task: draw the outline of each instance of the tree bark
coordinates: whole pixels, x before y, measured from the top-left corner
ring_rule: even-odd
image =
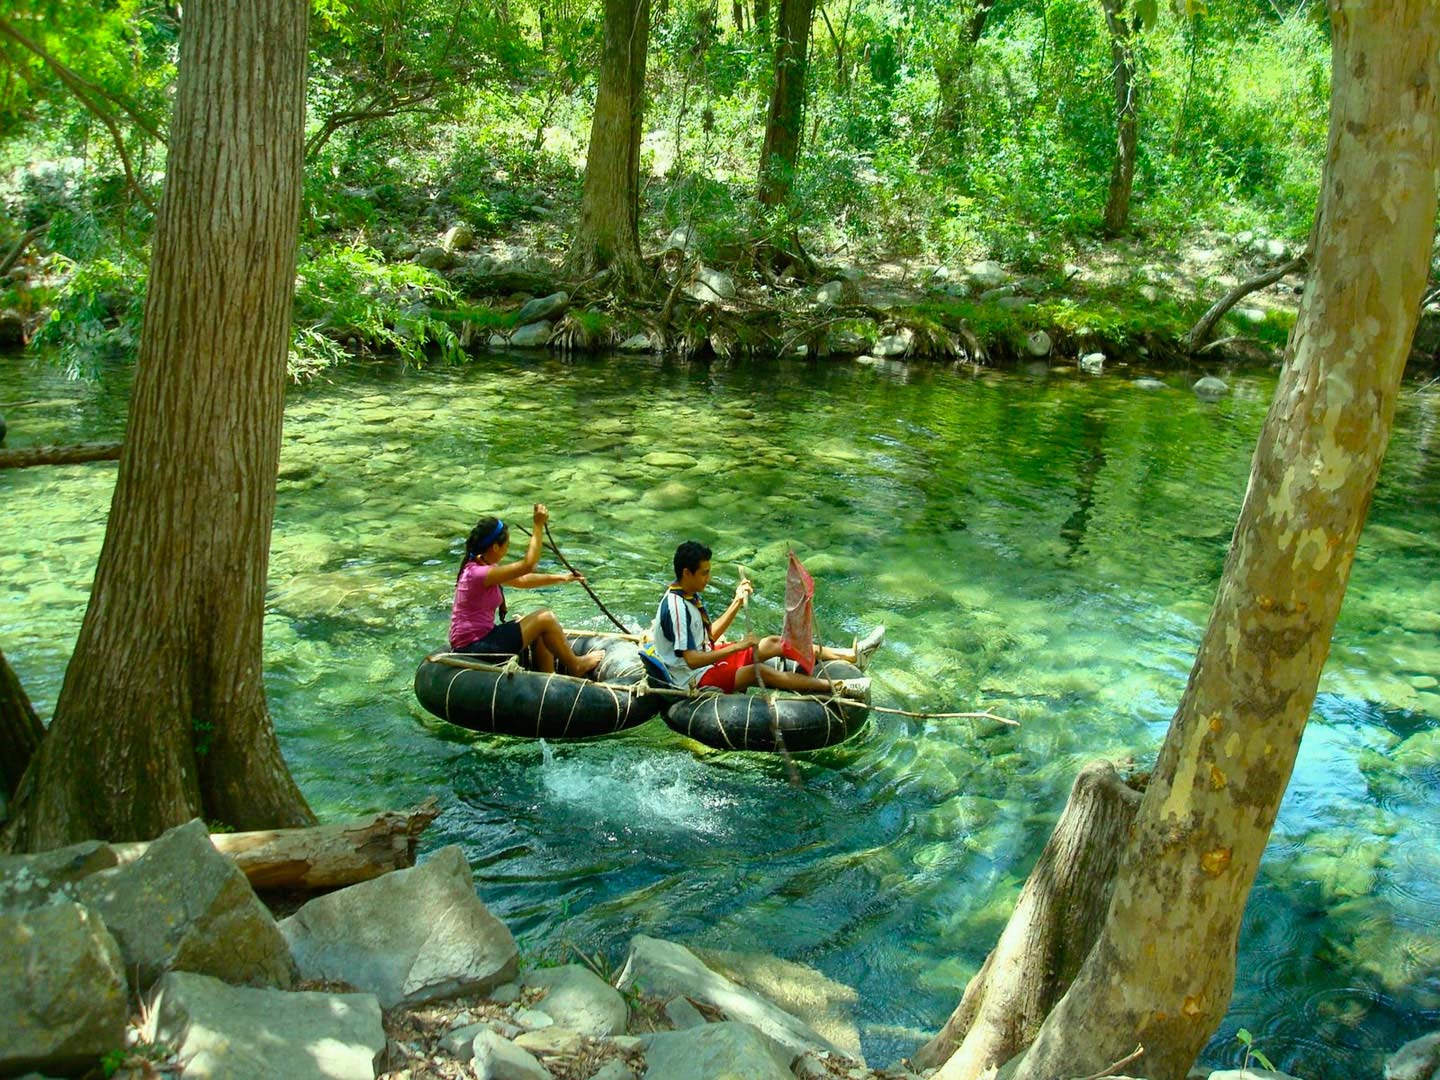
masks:
[[[433,798],[410,812],[385,811],[368,818],[304,828],[235,833],[212,833],[210,839],[215,849],[233,860],[255,889],[313,890],[336,888],[368,880],[389,872],[413,866],[419,836],[439,813],[439,805]],[[147,841],[113,846],[122,863],[136,860],[150,847]]]
[[[975,1080],[1009,1059],[1031,1041],[1052,1006],[1065,991],[1101,931],[1118,860],[1141,797],[1139,792],[1127,786],[1108,761],[1087,765],[1078,775],[1065,808],[1021,893],[1007,927],[942,1031],[914,1056],[914,1065],[925,1070],[943,1064],[936,1080]]]
[[[104,460],[116,460],[121,456],[122,442],[77,444],[63,446],[40,446],[10,450],[0,450],[0,469],[31,467],[45,465],[83,463]]]
[[[1138,111],[1136,102],[1134,33],[1135,27],[1126,20],[1124,0],[1101,0],[1110,37],[1112,60],[1112,77],[1117,119],[1117,144],[1104,213],[1104,230],[1113,235],[1123,232],[1128,224],[1133,183],[1138,135]]]
[[[762,206],[779,206],[789,202],[803,127],[808,46],[815,0],[780,0],[778,25],[776,31],[773,83],[760,162],[757,197]]]
[[[7,801],[14,796],[24,772],[44,738],[45,730],[15,673],[0,651],[0,781]]]
[[[1440,9],[1430,0],[1331,0],[1333,71],[1330,137],[1312,247],[1314,263],[1280,382],[1255,452],[1249,484],[1209,624],[1122,859],[1105,928],[1070,989],[1048,1017],[1015,1074],[1016,1080],[1047,1080],[1100,1070],[1142,1043],[1142,1062],[1126,1071],[1155,1080],[1181,1080],[1225,1013],[1232,990],[1240,920],[1309,715],[1388,437],[1419,298],[1426,280],[1436,207],[1435,171],[1440,163]]]
[[[642,291],[645,279],[638,238],[639,166],[644,104],[644,85],[649,33],[649,0],[605,0],[604,42],[578,227],[567,260],[567,272],[582,276],[610,270],[612,287],[619,291]]]
[[[937,128],[948,135],[957,137],[964,128],[969,95],[968,90],[969,77],[973,67],[976,49],[996,0],[975,0],[971,9],[958,28],[951,47],[936,56],[935,69],[940,106],[937,117]]]
[[[307,825],[315,820],[281,758],[267,709],[262,680],[262,619],[280,440],[301,186],[307,3],[303,0],[196,0],[186,8],[167,179],[160,209],[127,434],[91,597],[46,740],[32,765],[35,780],[16,807],[15,846],[32,851],[90,837],[111,840],[146,839],[196,816],[244,829]]]

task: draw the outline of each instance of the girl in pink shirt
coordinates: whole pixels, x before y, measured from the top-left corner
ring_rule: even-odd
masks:
[[[502,585],[531,588],[583,580],[579,573],[536,573],[548,512],[544,504],[534,504],[533,529],[525,555],[518,562],[501,563],[509,547],[509,529],[498,517],[482,517],[469,535],[459,571],[450,631],[451,650],[472,655],[501,656],[518,655],[531,648],[536,671],[555,672],[557,658],[571,675],[584,676],[595,670],[604,655],[598,650],[576,657],[555,615],[547,608],[508,622]]]

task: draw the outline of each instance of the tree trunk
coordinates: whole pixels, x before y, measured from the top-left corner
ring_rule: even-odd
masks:
[[[937,128],[951,137],[958,137],[964,128],[969,95],[968,91],[969,77],[973,67],[976,49],[996,0],[975,0],[973,7],[961,23],[950,47],[937,55],[934,65],[940,102],[937,118]]]
[[[1282,378],[1258,443],[1247,491],[1209,624],[1122,860],[1105,929],[1071,987],[1046,1021],[1015,1075],[1017,1080],[1044,1080],[1099,1071],[1142,1043],[1144,1056],[1126,1071],[1155,1080],[1180,1080],[1226,1012],[1233,985],[1236,943],[1244,905],[1283,795],[1316,690],[1389,433],[1418,300],[1426,280],[1435,213],[1440,140],[1440,9],[1430,0],[1331,0],[1333,51],[1330,137],[1314,238],[1312,269]]]
[[[63,446],[40,446],[0,451],[0,469],[33,467],[43,465],[84,463],[102,460],[116,460],[121,456],[122,444],[118,442],[104,443],[74,444]]]
[[[1126,21],[1124,0],[1102,0],[1111,43],[1113,85],[1117,119],[1117,144],[1104,214],[1105,231],[1115,236],[1124,231],[1128,223],[1134,174],[1138,129],[1135,76],[1134,28]]]
[[[732,0],[732,21],[734,33],[741,36],[745,31],[745,8],[743,0]]]
[[[776,36],[773,83],[766,128],[761,154],[757,198],[763,206],[781,206],[790,199],[803,126],[808,45],[815,0],[781,0]]]
[[[166,185],[159,215],[127,434],[92,593],[47,739],[32,766],[35,781],[17,809],[17,845],[31,851],[85,838],[146,839],[195,816],[245,829],[311,824],[314,818],[285,766],[270,723],[262,680],[262,619],[282,419],[301,184],[307,4],[304,0],[196,0],[186,8]]]
[[[1141,796],[1125,784],[1108,761],[1087,765],[1076,779],[1066,807],[1022,891],[1007,927],[942,1031],[915,1055],[914,1065],[925,1070],[943,1064],[936,1080],[975,1080],[1008,1060],[1027,1045],[1077,972],[1103,925],[1119,857]]]
[[[1,651],[0,654],[0,781],[3,785],[3,794],[7,800],[14,796],[22,776],[44,737],[45,731],[18,678]]]
[[[591,130],[578,228],[567,259],[567,272],[581,277],[609,269],[612,287],[621,292],[643,290],[645,278],[638,237],[639,162],[644,106],[644,84],[649,25],[649,0],[605,0],[604,41],[600,75]]]
[[[214,833],[209,837],[215,849],[233,860],[255,889],[314,890],[336,888],[368,880],[392,871],[413,866],[419,835],[439,813],[438,802],[432,798],[410,812],[385,811],[367,818],[306,828],[237,833]],[[113,846],[121,862],[132,862],[149,850],[149,841]]]
[[[1275,283],[1294,272],[1304,272],[1307,264],[1308,253],[1304,253],[1266,273],[1239,283],[1208,309],[1185,338],[1185,352],[1193,356],[1208,343],[1216,325],[1235,304],[1251,293]]]
[[[768,26],[770,6],[769,0],[755,0],[753,7],[753,13],[752,28],[764,32]]]

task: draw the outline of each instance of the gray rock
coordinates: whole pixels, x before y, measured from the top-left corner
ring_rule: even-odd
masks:
[[[832,306],[840,302],[843,294],[844,286],[842,282],[837,280],[825,283],[818,288],[816,294],[816,303],[822,306]]]
[[[114,852],[107,844],[93,840],[36,854],[0,856],[0,911],[21,911],[40,906],[53,900],[73,899],[74,890],[69,886],[93,873],[116,866],[118,861]]]
[[[1282,1072],[1251,1068],[1214,1071],[1209,1074],[1209,1080],[1296,1080],[1298,1079]]]
[[[1004,310],[1017,310],[1031,306],[1032,301],[1028,297],[1016,295],[1017,296],[1010,296],[1002,297],[995,301],[996,306]]]
[[[1106,358],[1104,352],[1093,352],[1080,356],[1078,364],[1081,371],[1094,375],[1102,374]]]
[[[420,250],[414,257],[413,261],[421,266],[437,270],[445,270],[454,264],[454,257],[444,247],[437,245],[431,245]]]
[[[1042,330],[1037,330],[1027,335],[1025,346],[1026,351],[1029,355],[1037,357],[1044,357],[1049,355],[1053,348],[1053,343],[1049,334]]]
[[[684,288],[685,295],[702,303],[714,303],[736,297],[737,291],[733,279],[726,273],[701,266],[696,274],[695,280]]]
[[[59,901],[31,910],[0,913],[0,1027],[0,1075],[11,1075],[30,1068],[69,1073],[91,1066],[102,1054],[122,1045],[129,1008],[120,948],[95,912],[72,902]]]
[[[997,287],[1007,280],[1008,275],[1004,268],[997,262],[987,260],[971,264],[966,267],[965,274],[976,286],[985,289]]]
[[[1255,307],[1236,307],[1233,312],[1233,316],[1239,321],[1254,326],[1262,325],[1266,319],[1266,314],[1263,309]]]
[[[848,355],[856,355],[864,353],[869,345],[869,339],[858,332],[842,329],[832,328],[827,335],[827,341],[830,351],[835,354]]]
[[[287,946],[273,918],[233,861],[215,851],[204,823],[197,819],[163,833],[132,863],[95,873],[75,884],[76,897],[99,912],[121,949],[127,975],[141,991],[169,970],[202,973],[232,983],[290,988],[294,972]]]
[[[994,302],[1003,298],[1016,296],[1018,288],[1014,283],[1003,285],[988,289],[980,294],[978,298],[981,302]]]
[[[1440,1080],[1440,1030],[1408,1042],[1384,1060],[1383,1080]]]
[[[451,255],[458,251],[467,249],[473,246],[475,242],[475,232],[469,225],[462,223],[456,223],[445,234],[441,245],[444,252]]]
[[[1159,380],[1148,377],[1134,379],[1132,385],[1139,389],[1148,390],[1158,390],[1165,389],[1166,384]]]
[[[690,253],[698,243],[698,235],[693,226],[678,226],[671,231],[662,248],[662,252],[678,251],[684,254]]]
[[[1222,380],[1217,377],[1207,375],[1198,380],[1193,384],[1192,389],[1197,396],[1204,400],[1216,400],[1229,392],[1228,385]]]
[[[521,1008],[514,1013],[514,1018],[517,1024],[521,1025],[526,1030],[538,1030],[555,1025],[555,1019],[548,1013],[540,1009],[528,1008]]]
[[[645,1080],[795,1080],[789,1066],[794,1054],[778,1046],[748,1023],[725,1022],[674,1032],[661,1032],[647,1037]]]
[[[543,347],[548,343],[552,330],[552,323],[546,319],[538,322],[522,325],[510,334],[509,344],[514,347]]]
[[[887,357],[900,356],[906,354],[912,346],[914,336],[911,330],[906,328],[897,333],[885,336],[878,340],[871,349],[871,353],[877,357]]]
[[[674,1029],[684,1029],[700,1026],[708,1022],[705,1018],[689,999],[682,996],[673,998],[666,1003],[664,1011]]]
[[[337,980],[376,994],[383,1008],[484,992],[515,977],[518,949],[508,929],[488,911],[476,894],[470,868],[459,846],[443,847],[423,863],[312,900],[279,924],[304,979]]]
[[[336,1080],[372,1080],[386,1045],[379,1004],[373,995],[283,991],[231,986],[203,975],[171,971],[157,982],[151,1000],[157,1039],[173,1047],[185,1066],[182,1077],[321,1077]]]
[[[499,1004],[506,1005],[511,1004],[519,1000],[521,993],[519,984],[512,982],[506,982],[494,988],[488,995],[488,999]]]
[[[964,281],[953,281],[946,284],[943,291],[948,295],[957,298],[968,298],[971,294],[972,288],[968,282]]]
[[[523,325],[553,318],[564,311],[568,305],[570,298],[568,293],[562,290],[543,297],[533,299],[525,303],[518,311],[515,320],[518,325]]]
[[[544,989],[546,993],[538,1007],[553,1018],[557,1025],[594,1037],[604,1037],[625,1032],[628,1019],[628,1007],[620,993],[589,969],[579,965],[567,965],[562,967],[542,969],[529,973],[523,985]]]
[[[626,963],[617,982],[621,990],[634,988],[665,999],[682,996],[718,1009],[729,1019],[752,1025],[766,1036],[783,1046],[794,1057],[810,1050],[842,1052],[831,1043],[797,1018],[765,999],[706,967],[692,952],[681,945],[637,934],[632,940]]]
[[[556,1024],[542,1029],[520,1033],[512,1040],[515,1045],[540,1059],[551,1057],[573,1057],[578,1055],[583,1045],[583,1035],[573,1030]]]
[[[452,1030],[442,1038],[439,1045],[444,1050],[457,1057],[467,1060],[473,1056],[473,1045],[475,1037],[483,1030],[490,1030],[489,1025],[482,1023],[471,1023]]]
[[[648,333],[637,333],[619,343],[618,349],[627,352],[643,352],[652,351],[653,347],[652,339]]]
[[[487,1030],[477,1034],[474,1044],[474,1055],[472,1063],[477,1075],[477,1080],[552,1080],[551,1073],[526,1051],[498,1035]]]
[[[588,1080],[636,1080],[635,1074],[624,1062],[614,1058],[607,1060]]]
[[[1276,261],[1283,261],[1289,257],[1289,250],[1286,244],[1282,240],[1272,238],[1265,242],[1265,254]]]

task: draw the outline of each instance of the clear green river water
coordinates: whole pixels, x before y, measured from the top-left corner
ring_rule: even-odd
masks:
[[[1128,373],[1101,377],[791,364],[723,367],[616,358],[599,362],[493,356],[460,368],[346,371],[289,391],[266,628],[268,696],[285,755],[315,810],[327,819],[439,797],[445,810],[424,841],[465,847],[483,900],[512,927],[529,957],[558,956],[567,943],[618,961],[636,931],[706,947],[762,950],[811,965],[859,994],[849,1007],[869,1060],[884,1065],[913,1050],[943,1022],[996,937],[1083,761],[1102,756],[1148,762],[1162,739],[1209,612],[1274,375],[1231,374],[1231,395],[1207,405],[1187,389],[1199,371],[1142,390]],[[1407,386],[1320,695],[1245,918],[1234,1001],[1203,1062],[1238,1063],[1241,1026],[1276,1065],[1309,1080],[1378,1077],[1381,1055],[1440,1024],[1440,391]],[[882,620],[890,634],[872,669],[875,703],[922,711],[995,710],[1022,725],[881,716],[851,743],[797,759],[798,787],[776,757],[705,752],[654,722],[608,741],[547,745],[471,735],[431,719],[414,701],[410,681],[420,656],[443,645],[461,541],[482,512],[525,521],[535,500],[550,504],[554,537],[612,610],[634,625],[649,622],[678,540],[696,537],[716,549],[714,599],[728,600],[741,561],[757,581],[756,630],[778,629],[788,545],[816,576],[819,634],[842,641]],[[106,463],[0,472],[0,645],[47,717],[81,620],[116,472]],[[13,446],[117,437],[123,432],[126,377],[74,382],[31,358],[0,358],[0,402]],[[578,585],[510,595],[512,610],[551,606],[568,626],[608,626]],[[694,465],[654,465],[647,455],[687,453]]]

